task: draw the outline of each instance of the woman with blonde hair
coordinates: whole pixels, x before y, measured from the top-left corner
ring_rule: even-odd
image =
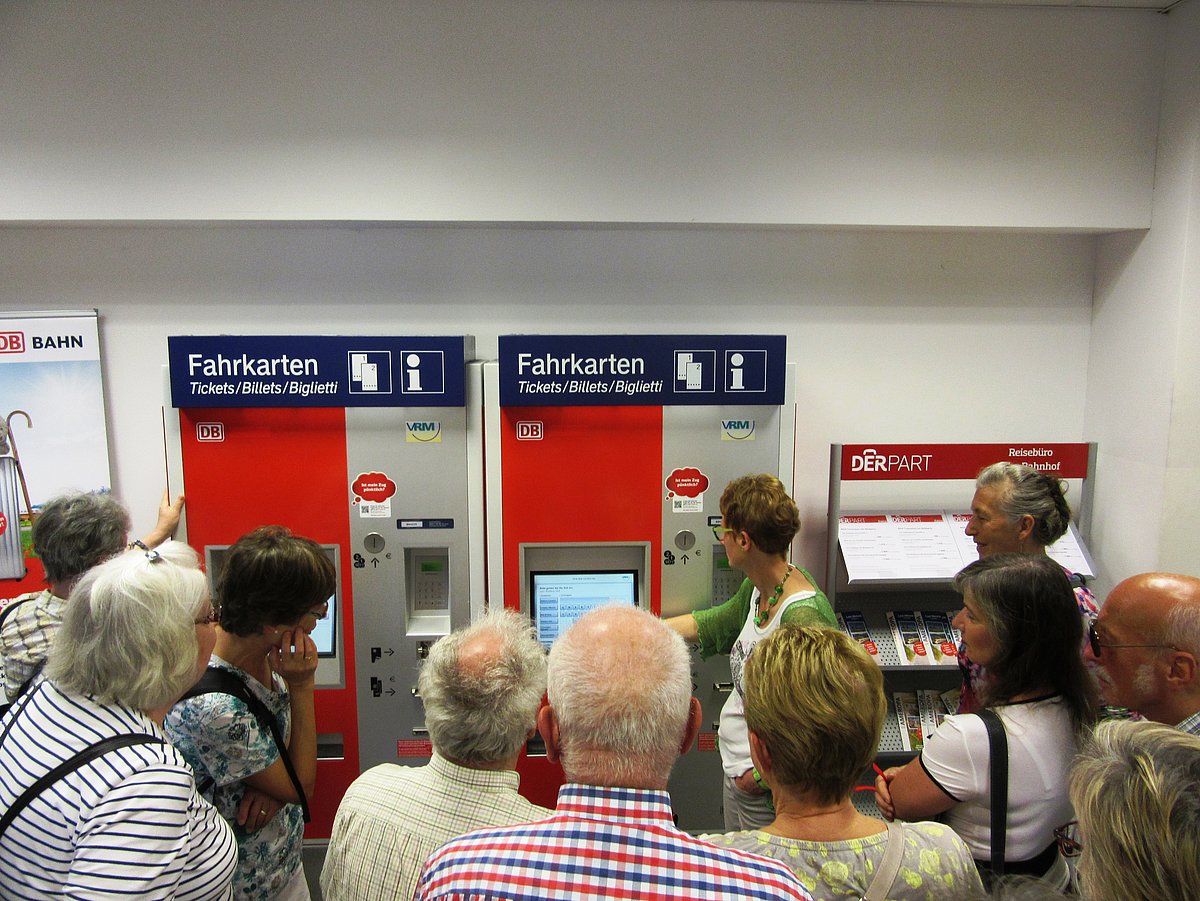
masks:
[[[707,837],[711,841],[782,861],[792,868],[816,901],[864,897],[905,901],[957,901],[983,892],[969,849],[948,826],[931,822],[890,825],[856,811],[850,796],[875,755],[886,711],[881,671],[856,641],[837,630],[785,625],[759,644],[747,664],[745,708],[752,758],[775,798],[776,818],[764,828]]]
[[[1147,722],[1102,721],[1080,752],[1070,776],[1070,794],[1078,819],[1080,854],[1078,869],[1082,894],[1090,901],[1158,901],[1196,897],[1200,890],[1200,738],[1163,724]]]

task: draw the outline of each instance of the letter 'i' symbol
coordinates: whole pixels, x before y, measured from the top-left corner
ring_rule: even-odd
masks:
[[[741,368],[744,362],[744,356],[740,353],[735,353],[730,356],[731,370],[731,390],[744,390],[744,370]]]
[[[406,386],[406,391],[413,392],[418,392],[422,391],[419,366],[420,362],[419,354],[411,353],[405,357],[406,370],[405,368]]]

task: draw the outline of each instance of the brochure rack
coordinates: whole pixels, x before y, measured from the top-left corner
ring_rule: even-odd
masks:
[[[1025,463],[1079,484],[1079,492],[1070,498],[1076,519],[1067,538],[1050,553],[1074,571],[1090,574],[1096,571],[1086,547],[1093,501],[1096,444],[1023,444],[831,445],[826,592],[844,630],[861,641],[884,670],[889,709],[880,745],[881,763],[895,763],[912,756],[897,710],[922,695],[925,729],[931,728],[933,701],[960,684],[957,660],[951,651],[959,636],[945,625],[961,604],[952,589],[953,574],[976,557],[973,543],[964,533],[974,481],[980,469],[998,461]],[[888,496],[886,483],[923,481],[961,495],[955,482],[962,481],[961,498],[953,509],[879,510],[879,498]],[[863,482],[877,483],[871,491],[873,506],[853,495]]]

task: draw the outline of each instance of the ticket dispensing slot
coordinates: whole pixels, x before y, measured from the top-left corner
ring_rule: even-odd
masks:
[[[408,636],[423,635],[444,635],[450,631],[450,572],[449,549],[445,547],[408,547],[404,549],[406,581],[407,616],[407,632]]]

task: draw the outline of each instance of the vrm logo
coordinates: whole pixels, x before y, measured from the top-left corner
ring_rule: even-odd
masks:
[[[405,421],[406,443],[442,443],[442,432],[440,423],[435,421]]]
[[[543,423],[540,421],[520,421],[516,423],[516,438],[519,440],[542,440],[544,436]]]
[[[721,420],[722,431],[721,440],[730,440],[739,441],[754,440],[756,425],[755,420]]]
[[[224,442],[224,432],[223,423],[215,422],[208,422],[206,423],[197,423],[196,431],[197,435],[197,440],[201,442]]]
[[[26,349],[24,333],[20,331],[12,331],[10,332],[0,332],[0,353],[23,353]]]

